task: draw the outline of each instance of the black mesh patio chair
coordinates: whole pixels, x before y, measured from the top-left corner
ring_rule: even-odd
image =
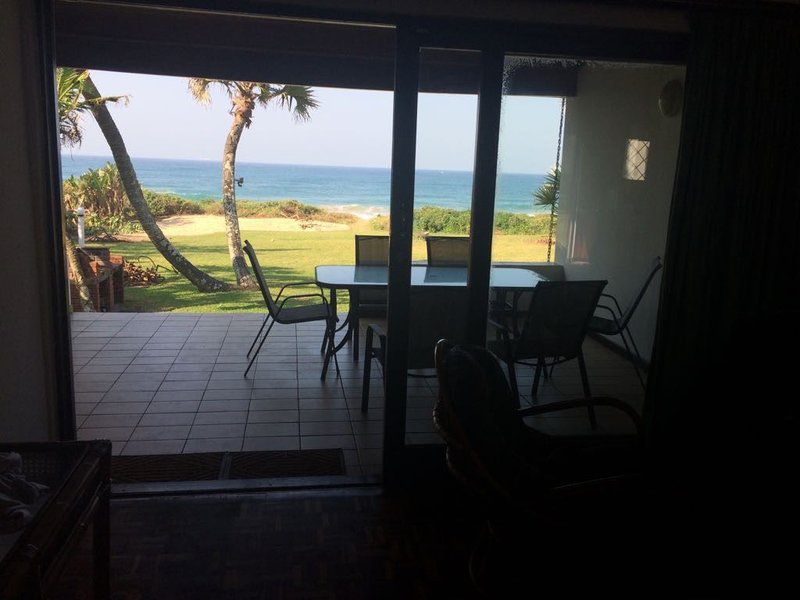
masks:
[[[588,326],[588,332],[610,336],[619,335],[634,367],[637,376],[642,386],[645,387],[645,382],[639,367],[644,362],[628,326],[631,319],[652,281],[663,266],[660,257],[656,257],[653,261],[642,286],[627,310],[623,311],[618,301],[613,295],[606,293],[601,294],[601,299],[609,300],[612,305],[598,304],[597,308],[607,311],[611,318],[594,315],[590,320]]]
[[[321,379],[325,379],[330,360],[333,357],[338,374],[339,372],[338,363],[335,356],[333,338],[337,318],[320,288],[320,292],[289,295],[284,296],[284,291],[288,288],[297,286],[316,285],[314,281],[295,282],[284,285],[273,299],[255,251],[249,241],[245,240],[243,249],[249,258],[252,268],[267,308],[267,314],[247,354],[250,360],[244,374],[244,378],[248,374],[275,323],[286,324],[294,324],[317,321],[324,321],[326,326],[323,342],[324,359]],[[285,307],[288,300],[318,298],[321,302],[303,306]]]
[[[385,317],[387,308],[387,291],[383,289],[366,289],[364,290],[351,290],[350,295],[350,331],[353,342],[353,359],[358,361],[359,353],[360,317]],[[355,235],[355,266],[388,266],[389,260],[389,236],[383,235]]]
[[[528,578],[531,553],[540,544],[545,558],[556,549],[550,544],[564,539],[572,554],[575,550],[573,536],[564,536],[564,531],[608,526],[612,531],[626,521],[634,524],[637,507],[643,506],[642,423],[637,411],[618,399],[601,397],[569,400],[518,410],[515,398],[496,357],[484,348],[454,344],[446,339],[436,344],[435,359],[439,388],[434,413],[435,426],[445,441],[447,468],[468,494],[464,501],[476,500],[486,522],[469,560],[469,571],[474,582],[489,597],[499,595],[498,585],[514,589],[518,582],[509,583],[509,577]],[[526,424],[522,417],[551,414],[582,407],[607,407],[625,414],[633,425],[631,432],[613,435],[549,435]],[[564,554],[558,551],[553,559],[561,561]]]
[[[528,364],[527,360],[535,360],[535,371],[531,392],[532,400],[536,399],[541,376],[547,367],[577,358],[585,397],[590,398],[591,394],[582,348],[589,322],[597,306],[598,301],[607,281],[545,281],[539,283],[533,291],[527,313],[519,335],[514,335],[506,324],[494,323],[500,339],[489,342],[488,347],[507,364],[511,387],[518,402],[519,393],[516,377],[515,363]],[[596,427],[596,420],[593,408],[589,406],[589,416],[592,427]]]
[[[466,236],[426,236],[427,256],[428,266],[468,267],[469,257],[470,238]]]
[[[407,369],[411,370],[432,369],[434,365],[434,349],[437,342],[444,337],[464,342],[467,325],[468,295],[467,287],[445,287],[422,286],[410,288],[411,313],[408,328],[409,341]],[[372,359],[377,359],[382,368],[385,366],[386,334],[382,328],[375,324],[370,324],[367,329],[362,391],[362,411],[366,412],[368,408]],[[435,375],[413,374],[410,376],[425,377],[435,377]]]

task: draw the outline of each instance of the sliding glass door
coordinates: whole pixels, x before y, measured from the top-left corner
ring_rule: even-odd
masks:
[[[498,129],[502,80],[502,54],[436,44],[412,31],[398,30],[397,66],[395,84],[393,166],[390,220],[391,240],[387,350],[386,354],[384,467],[387,480],[400,473],[411,463],[420,466],[442,464],[443,445],[431,418],[438,388],[433,367],[433,346],[439,338],[482,344],[485,338],[486,301],[488,293]]]

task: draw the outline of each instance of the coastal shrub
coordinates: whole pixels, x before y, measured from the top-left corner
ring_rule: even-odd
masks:
[[[414,231],[418,233],[440,233],[465,235],[469,233],[470,223],[470,210],[459,211],[440,207],[425,206],[414,211]],[[530,215],[506,212],[498,212],[495,216],[494,230],[502,234],[539,236],[548,234],[550,218],[549,214]],[[370,220],[370,225],[373,230],[380,231],[389,231],[389,216],[379,215]]]
[[[389,231],[389,217],[386,215],[377,215],[370,220],[370,225],[372,229],[376,231],[387,232]]]
[[[82,205],[88,213],[101,217],[116,216],[123,216],[128,205],[128,201],[116,165],[110,162],[98,169],[90,169],[78,177],[72,176],[63,182],[62,190],[65,209],[72,212]]]
[[[204,214],[204,209],[201,202],[187,200],[175,194],[157,192],[145,189],[143,191],[144,197],[152,214],[156,219],[174,215],[197,214]]]
[[[95,214],[87,214],[84,221],[85,231],[85,235],[87,239],[96,238],[112,238],[119,234],[124,234],[138,232],[141,228],[140,224],[134,217],[117,215],[106,216],[102,216]]]
[[[496,231],[507,234],[518,235],[546,235],[549,230],[549,226],[550,218],[549,214],[545,215],[528,215],[516,213],[502,212],[498,212],[495,216],[495,221],[494,226]]]
[[[280,218],[287,218],[297,220],[313,220],[331,222],[350,223],[355,221],[356,217],[346,213],[339,213],[330,211],[292,199],[285,200],[267,201],[262,202],[245,200],[237,200],[237,213],[239,217]],[[208,214],[223,215],[223,209],[220,200],[201,203],[203,212]]]
[[[415,230],[431,233],[443,233],[466,234],[469,232],[470,224],[470,210],[459,211],[452,209],[430,206],[424,206],[414,211],[414,226]]]
[[[86,239],[99,238],[112,238],[119,234],[133,233],[140,230],[140,225],[133,214],[113,215],[105,216],[86,211],[84,219],[84,232]],[[77,239],[77,212],[68,209],[64,214],[66,232],[72,239]]]

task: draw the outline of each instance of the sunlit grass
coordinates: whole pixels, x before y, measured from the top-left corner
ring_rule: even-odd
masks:
[[[325,264],[354,264],[354,231],[318,232],[271,232],[242,230],[242,236],[250,241],[256,250],[269,283],[274,292],[287,282],[313,280],[315,266]],[[148,287],[128,287],[125,291],[125,310],[143,312],[168,311],[193,312],[263,312],[264,305],[260,292],[239,290],[213,293],[201,293],[183,277],[165,269],[159,269],[165,278],[162,283]],[[176,236],[171,240],[197,267],[222,280],[235,283],[228,256],[225,234],[219,233],[199,236]],[[537,236],[496,235],[493,241],[493,261],[546,261],[547,247],[545,238]],[[149,257],[157,264],[169,268],[168,264],[149,241],[110,243],[113,252],[132,260],[142,257]],[[424,239],[414,239],[412,253],[414,260],[424,260],[426,256]],[[346,312],[348,303],[347,294],[339,293],[339,312]],[[293,288],[294,293],[317,291],[312,285],[304,288]],[[150,261],[144,260],[143,267]]]

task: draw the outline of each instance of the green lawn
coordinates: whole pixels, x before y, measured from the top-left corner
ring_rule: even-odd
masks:
[[[243,238],[250,240],[257,252],[271,288],[275,291],[285,283],[313,279],[315,266],[321,264],[354,264],[353,231],[319,232],[280,232],[242,231]],[[192,312],[263,312],[264,304],[258,291],[235,291],[212,293],[200,293],[181,275],[161,270],[165,278],[162,283],[148,287],[128,287],[125,291],[126,301],[123,310],[143,312],[169,311]],[[229,262],[225,234],[220,233],[198,236],[176,236],[171,240],[196,266],[222,280],[235,282]],[[507,235],[494,235],[493,258],[499,261],[542,261],[546,259],[547,243],[542,237]],[[151,257],[157,264],[169,266],[149,241],[139,242],[121,242],[109,244],[113,252],[125,256],[129,261],[141,256]],[[414,242],[413,259],[425,259],[425,242],[419,239]],[[345,293],[339,300],[339,312],[347,311],[347,298]],[[311,286],[297,289],[295,293],[315,291]]]

